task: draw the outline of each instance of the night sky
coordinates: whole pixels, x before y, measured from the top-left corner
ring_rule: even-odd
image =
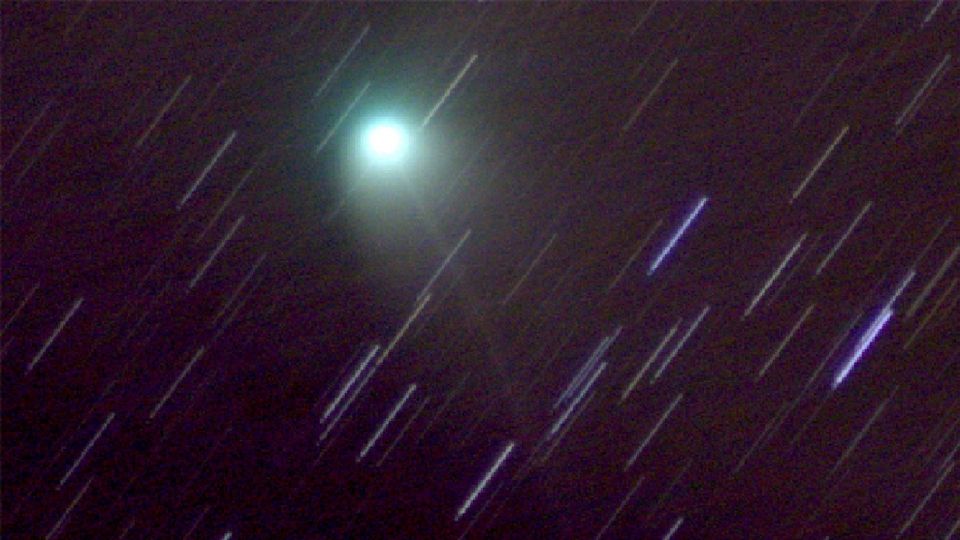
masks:
[[[206,3],[2,2],[2,331],[2,538],[178,539],[463,538],[949,538],[960,533],[960,2],[884,3]],[[374,158],[365,147],[364,131],[384,120],[403,127],[407,147],[393,161]]]

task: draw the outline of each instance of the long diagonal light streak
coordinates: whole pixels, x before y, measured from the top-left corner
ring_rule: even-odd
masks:
[[[652,275],[675,246],[676,244],[702,210],[705,205],[708,201],[708,197],[702,197],[698,202],[694,209],[690,212],[681,225],[651,264],[647,273],[648,276]]]
[[[458,509],[456,514],[455,521],[460,519],[469,509],[479,495],[512,452],[517,444],[513,441],[510,441],[499,454],[493,465],[489,468],[480,481],[474,487],[468,496]]]

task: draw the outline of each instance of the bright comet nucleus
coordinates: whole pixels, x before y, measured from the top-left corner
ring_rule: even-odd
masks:
[[[397,124],[389,123],[377,123],[368,129],[364,137],[364,145],[368,154],[374,159],[381,161],[392,161],[397,159],[402,156],[407,145],[407,138],[404,129]]]

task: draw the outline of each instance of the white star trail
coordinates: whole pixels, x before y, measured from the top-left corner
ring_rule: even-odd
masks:
[[[799,249],[808,235],[805,232],[795,243],[757,293],[751,300],[740,320],[746,319],[751,314],[766,292],[772,284],[782,272]]]
[[[188,188],[184,195],[179,201],[177,205],[177,210],[181,210],[186,203],[192,196],[196,190],[218,162],[224,153],[234,141],[237,135],[237,131],[232,131],[217,150],[214,155],[191,185]]]
[[[499,454],[494,462],[489,468],[477,484],[473,488],[458,509],[456,515],[455,520],[459,520],[463,515],[467,513],[476,499],[516,447],[515,441],[510,441],[504,447]]]

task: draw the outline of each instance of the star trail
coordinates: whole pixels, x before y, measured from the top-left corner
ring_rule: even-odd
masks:
[[[0,441],[3,538],[188,539],[466,538],[723,539],[760,538],[960,538],[960,68],[960,3],[950,0],[915,2],[378,3],[260,2],[87,2],[0,2],[0,256]]]

